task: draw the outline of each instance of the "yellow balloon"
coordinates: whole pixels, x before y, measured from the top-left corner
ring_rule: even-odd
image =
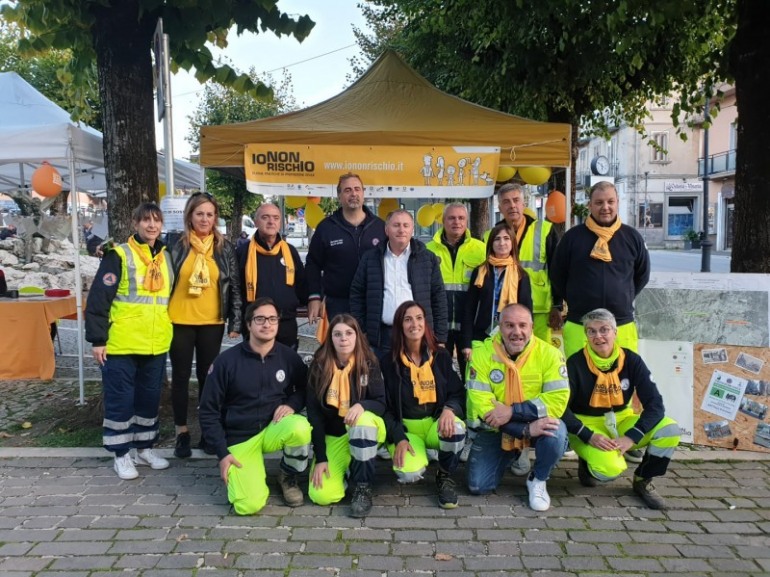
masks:
[[[290,196],[285,197],[285,206],[288,208],[295,209],[300,208],[305,205],[307,201],[307,197]]]
[[[426,204],[421,207],[417,212],[416,219],[418,224],[423,227],[429,227],[434,221],[435,217],[434,212],[433,205]]]
[[[499,166],[498,172],[496,180],[498,183],[502,182],[506,182],[513,178],[516,173],[516,168],[509,166]]]
[[[519,169],[519,174],[524,182],[530,185],[541,185],[548,181],[551,175],[551,169],[546,167],[538,166],[533,166],[529,167],[523,167]]]
[[[381,219],[385,220],[389,214],[399,208],[398,202],[396,198],[385,198],[381,199],[378,207],[378,215]]]
[[[434,221],[439,225],[443,224],[443,212],[445,207],[444,203],[436,203],[433,205],[434,215]]]
[[[320,206],[314,203],[307,203],[305,210],[305,218],[307,225],[314,229],[317,228],[318,224],[324,219],[325,215],[323,211]]]
[[[534,219],[537,219],[537,215],[535,211],[530,207],[526,207],[523,212],[523,214],[527,215]]]

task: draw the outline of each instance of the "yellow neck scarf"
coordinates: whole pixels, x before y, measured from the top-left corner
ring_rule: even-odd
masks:
[[[519,226],[517,227],[515,232],[517,247],[521,247],[521,241],[523,237],[526,226],[526,217],[522,215],[521,222]]]
[[[430,352],[427,361],[420,366],[418,366],[410,360],[408,356],[402,351],[400,357],[403,364],[410,369],[410,377],[413,387],[413,393],[419,404],[423,405],[436,402],[436,388],[435,377],[432,370],[433,356]]]
[[[482,287],[486,276],[490,271],[490,267],[505,266],[505,272],[502,289],[500,295],[497,311],[500,312],[509,304],[517,302],[519,279],[519,273],[512,256],[501,258],[496,257],[491,254],[487,257],[487,263],[481,266],[475,284],[476,287]]]
[[[326,403],[330,406],[337,407],[339,417],[345,417],[349,411],[350,405],[350,381],[349,377],[351,372],[354,367],[354,358],[351,357],[346,366],[341,369],[334,365],[334,373],[326,394]]]
[[[606,262],[611,262],[612,258],[608,244],[616,232],[621,226],[621,220],[619,215],[611,226],[605,227],[598,225],[591,215],[586,220],[586,227],[599,237],[598,238],[590,254],[592,258]]]
[[[257,254],[270,256],[274,256],[281,252],[286,270],[286,283],[289,287],[294,285],[295,268],[294,263],[288,243],[283,240],[279,241],[271,250],[267,250],[257,243],[256,239],[252,238],[250,242],[246,265],[245,275],[246,289],[246,300],[249,302],[256,300],[257,285]]]
[[[616,344],[610,359],[600,359],[599,362],[603,364],[608,360],[614,361],[613,357],[617,358],[617,365],[614,371],[604,372],[598,368],[594,359],[597,355],[591,350],[589,345],[584,346],[584,353],[589,370],[596,376],[596,381],[589,404],[590,407],[611,409],[615,406],[623,406],[624,402],[622,390],[619,375],[624,365],[625,355],[624,351],[620,348]]]
[[[139,256],[142,261],[147,268],[143,284],[144,289],[150,292],[157,292],[164,288],[164,281],[161,268],[165,261],[163,249],[153,258],[148,257],[147,252],[151,253],[150,247],[146,245],[147,250],[139,243],[135,239],[133,235],[128,239],[128,243]]]
[[[515,403],[520,403],[524,402],[524,398],[521,378],[519,370],[527,361],[530,354],[534,347],[532,338],[530,341],[515,361],[511,360],[501,341],[497,337],[493,341],[493,345],[496,355],[506,367],[505,386],[505,396],[504,401],[506,405],[511,406]],[[531,445],[528,439],[518,439],[504,433],[502,436],[502,449],[506,451],[520,450]]]
[[[190,286],[187,293],[194,296],[200,296],[203,290],[209,288],[211,282],[207,259],[213,253],[214,235],[211,234],[202,239],[192,232],[189,235],[189,241],[191,249],[195,252],[195,259],[193,265],[193,270],[189,280]]]

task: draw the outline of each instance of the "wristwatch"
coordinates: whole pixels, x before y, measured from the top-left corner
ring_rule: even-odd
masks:
[[[530,431],[530,425],[529,423],[524,426],[523,431],[523,437],[521,437],[525,440],[529,440],[531,438]]]

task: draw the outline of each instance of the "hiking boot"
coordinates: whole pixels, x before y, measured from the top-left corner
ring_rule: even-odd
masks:
[[[511,463],[510,467],[511,473],[517,476],[525,476],[531,471],[531,464],[529,458],[529,449],[525,447],[525,448],[521,450],[520,455]]]
[[[288,474],[282,468],[279,473],[279,484],[281,488],[284,501],[290,507],[298,507],[304,504],[304,497],[302,492],[298,485],[297,474]]]
[[[652,483],[652,479],[635,479],[633,482],[633,492],[640,497],[649,508],[657,510],[663,510],[667,508],[667,505],[665,500],[656,490]]]
[[[642,450],[638,449],[629,449],[624,455],[625,461],[632,463],[641,463],[644,455]]]
[[[589,471],[587,462],[584,459],[580,458],[578,460],[578,477],[581,484],[586,487],[595,487],[598,485],[598,481]]]
[[[137,466],[148,466],[155,470],[162,470],[169,467],[169,461],[155,454],[152,449],[148,448],[142,450],[138,450],[134,458],[134,461]]]
[[[189,432],[184,432],[177,435],[175,448],[174,451],[174,455],[178,458],[188,458],[192,455],[191,444],[191,438]]]
[[[550,507],[550,497],[547,491],[546,481],[538,480],[533,474],[527,479],[526,484],[529,495],[529,505],[532,510],[540,512],[547,511]]]
[[[439,506],[444,509],[452,509],[457,507],[458,503],[458,497],[455,490],[455,484],[448,473],[439,470],[436,474],[436,481],[438,496]]]
[[[372,496],[371,489],[368,483],[357,483],[355,487],[351,500],[351,509],[350,516],[356,518],[361,518],[366,516],[371,512],[372,506]]]
[[[205,442],[205,440],[202,435],[196,448],[203,450],[205,454],[211,455],[215,455],[216,451],[214,447]]]
[[[129,452],[124,455],[122,456],[116,456],[114,460],[114,469],[120,479],[127,480],[136,479],[139,475]]]

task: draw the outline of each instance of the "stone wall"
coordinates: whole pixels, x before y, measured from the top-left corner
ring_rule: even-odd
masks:
[[[15,289],[25,286],[35,286],[49,288],[75,289],[75,250],[70,240],[51,240],[44,244],[42,237],[33,239],[34,246],[32,262],[24,263],[24,240],[16,238],[0,241],[0,268],[4,271],[8,288]],[[80,254],[80,268],[83,290],[87,291],[92,283],[100,262],[98,258]]]

